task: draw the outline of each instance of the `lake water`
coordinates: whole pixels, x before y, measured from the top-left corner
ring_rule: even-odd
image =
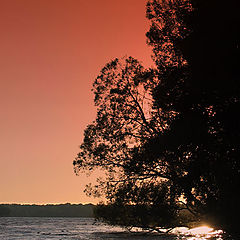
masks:
[[[153,240],[157,239],[162,240],[200,240],[209,239],[222,240],[221,231],[208,234],[184,233],[177,233],[170,235],[143,235],[136,230],[134,233],[130,233],[123,228],[110,226],[100,223],[95,223],[94,219],[90,218],[42,218],[34,217],[36,218],[20,217],[2,217],[0,220],[0,239],[3,240],[51,240],[82,240],[80,239],[89,240],[100,240],[104,239],[109,240],[129,239],[134,240]]]

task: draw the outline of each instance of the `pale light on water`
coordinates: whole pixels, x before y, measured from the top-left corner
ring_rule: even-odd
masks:
[[[221,236],[223,233],[223,231],[221,230],[214,230],[213,228],[206,226],[199,226],[201,227],[191,228],[193,229],[183,228],[183,229],[179,231],[179,233],[188,236],[192,236],[188,239],[190,240],[194,240],[209,239],[213,237],[216,237],[214,238],[220,240],[222,239]]]
[[[200,226],[202,227],[198,227],[190,229],[189,231],[191,234],[200,235],[206,234],[210,234],[212,233],[214,229],[210,227],[206,226]]]
[[[191,228],[191,229],[184,227],[177,228],[172,231],[172,232],[181,236],[186,236],[188,240],[205,240],[213,238],[217,240],[222,240],[222,236],[223,232],[222,230],[214,230],[213,228],[206,226],[198,226],[200,227]]]

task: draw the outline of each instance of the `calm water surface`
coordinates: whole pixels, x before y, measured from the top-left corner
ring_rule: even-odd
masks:
[[[138,232],[130,233],[124,229],[119,227],[114,227],[99,223],[95,223],[94,219],[90,218],[35,218],[21,217],[15,218],[11,217],[2,217],[0,220],[0,240],[45,240],[49,239],[62,240],[78,240],[82,239],[87,240],[103,240],[101,239],[114,240],[126,239],[137,240],[153,240],[157,239],[162,240],[198,240],[211,239],[220,240],[227,239],[222,237],[220,231],[213,234],[186,234],[174,232],[176,234],[168,235],[143,235]]]

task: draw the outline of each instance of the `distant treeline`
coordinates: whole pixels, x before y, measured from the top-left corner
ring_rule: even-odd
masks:
[[[92,204],[85,204],[87,205],[79,204],[73,204],[67,203],[65,204],[61,204],[55,205],[51,204],[43,205],[35,205],[7,204],[0,204],[0,217],[93,217],[93,213],[94,205]]]

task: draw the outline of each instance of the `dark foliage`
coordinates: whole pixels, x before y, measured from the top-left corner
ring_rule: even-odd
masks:
[[[104,194],[113,206],[127,206],[122,208],[123,216],[129,213],[129,217],[144,213],[147,217],[146,209],[153,209],[164,205],[171,206],[167,212],[156,211],[160,220],[163,216],[167,221],[158,221],[153,217],[153,222],[166,227],[175,226],[177,222],[178,210],[184,206],[178,203],[183,197],[186,203],[185,207],[199,219],[207,221],[212,225],[233,232],[239,231],[237,224],[240,211],[238,202],[240,175],[239,157],[240,153],[240,88],[238,64],[239,48],[237,6],[234,0],[223,3],[216,0],[209,1],[193,0],[176,0],[162,1],[152,0],[147,3],[147,16],[152,24],[147,34],[148,43],[153,49],[153,58],[156,64],[156,69],[144,69],[137,60],[130,57],[121,62],[117,59],[106,65],[94,83],[95,102],[98,107],[97,120],[87,128],[80,153],[74,162],[75,170],[91,170],[98,166],[107,171],[107,179],[100,180],[98,186],[88,188],[88,193]],[[103,210],[107,211],[103,205],[99,211],[105,220],[109,218],[114,223],[127,225],[128,220],[119,216],[114,220],[108,214],[104,215]],[[151,226],[151,220],[146,217],[146,223],[141,220],[134,222],[134,225]],[[163,198],[161,194],[164,185],[168,187]]]

